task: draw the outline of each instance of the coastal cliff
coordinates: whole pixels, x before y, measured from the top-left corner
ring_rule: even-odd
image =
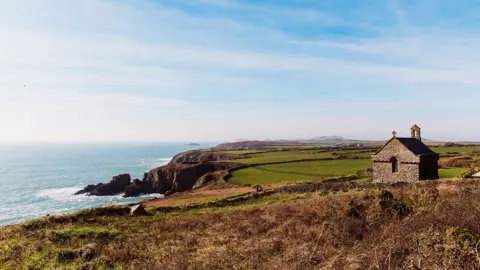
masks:
[[[124,197],[134,197],[143,194],[159,193],[168,195],[177,192],[181,192],[189,190],[195,187],[201,187],[210,180],[214,179],[216,175],[221,176],[222,179],[228,176],[231,169],[237,169],[245,165],[232,162],[218,162],[221,161],[231,161],[237,159],[248,158],[248,155],[235,155],[221,152],[199,151],[187,151],[177,155],[166,165],[154,169],[144,174],[143,180],[136,179],[130,182],[130,176],[126,174],[116,176],[108,183],[100,183],[96,185],[89,185],[75,194],[86,194],[92,196],[103,196],[124,193]],[[118,179],[127,179],[122,182],[120,187]]]

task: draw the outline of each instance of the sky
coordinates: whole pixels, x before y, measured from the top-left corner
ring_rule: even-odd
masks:
[[[0,0],[0,141],[96,142],[211,141],[232,141],[238,139],[295,139],[331,135],[360,139],[388,139],[394,129],[401,136],[408,136],[410,125],[419,124],[425,138],[441,140],[480,140],[480,126],[476,117],[480,114],[480,36],[480,2],[464,0],[181,0]]]

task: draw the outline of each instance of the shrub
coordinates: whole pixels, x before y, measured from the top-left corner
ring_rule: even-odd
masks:
[[[400,216],[408,216],[411,212],[411,208],[404,202],[394,198],[393,194],[389,191],[387,190],[383,190],[380,195],[380,201],[379,203],[382,209],[382,211]]]
[[[441,168],[460,167],[469,167],[470,165],[473,161],[472,157],[468,156],[461,156],[457,157],[454,157],[447,159],[439,161],[439,167]]]
[[[453,227],[448,230],[447,231],[447,237],[451,238],[453,240],[458,244],[468,246],[476,247],[480,240],[480,236],[473,233],[467,229],[459,227]]]

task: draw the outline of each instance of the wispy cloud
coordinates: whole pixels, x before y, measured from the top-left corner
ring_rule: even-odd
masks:
[[[251,12],[263,13],[263,15],[276,16],[282,17],[286,19],[299,21],[312,22],[319,22],[330,25],[341,23],[341,19],[337,16],[332,15],[318,10],[305,8],[282,7],[281,5],[257,3],[255,4],[250,4],[243,2],[232,0],[193,0],[192,3],[208,5],[219,8]],[[277,21],[275,22],[283,24],[285,21]]]
[[[81,120],[82,107],[71,104],[95,104],[94,108],[108,126],[108,119],[121,116],[127,123],[146,130],[148,123],[134,122],[134,116],[122,108],[135,108],[136,118],[145,114],[146,108],[162,115],[167,110],[175,110],[175,117],[170,124],[184,122],[192,125],[214,115],[219,107],[224,118],[244,121],[240,126],[253,126],[257,118],[277,123],[276,118],[287,107],[292,118],[315,115],[314,123],[337,117],[331,112],[344,104],[343,114],[355,114],[355,110],[362,111],[362,118],[382,122],[382,117],[376,113],[375,107],[391,108],[390,116],[403,108],[420,111],[431,95],[437,97],[428,107],[437,113],[436,104],[446,104],[453,99],[448,97],[450,89],[454,87],[457,104],[480,97],[475,90],[480,84],[480,54],[477,49],[480,45],[480,39],[470,32],[438,17],[448,27],[442,28],[420,22],[415,8],[400,1],[390,1],[383,5],[361,6],[355,2],[303,6],[268,2],[251,2],[227,0],[198,0],[183,3],[166,0],[152,1],[121,1],[91,0],[66,2],[58,0],[5,0],[0,3],[0,30],[2,37],[0,55],[0,96],[4,115],[15,114],[16,108],[10,104],[22,104],[24,96],[32,96],[30,105],[22,107],[24,117],[18,117],[19,130],[29,130],[28,126],[44,117],[54,117],[68,126],[68,121],[60,116],[62,110],[67,110]],[[55,112],[47,106],[35,108],[33,100],[52,101]],[[82,128],[92,130],[91,139],[95,138],[94,122],[84,120]],[[176,131],[165,135],[167,139],[186,131],[175,124]],[[417,102],[397,98],[408,94],[421,100]],[[11,137],[15,137],[15,121],[10,121]],[[235,132],[225,133],[221,138],[236,138]],[[258,134],[268,135],[269,129],[259,128]],[[95,119],[95,112],[84,117]],[[422,117],[429,119],[428,112],[423,112]],[[319,126],[315,128],[319,134],[323,132]],[[305,106],[316,108],[307,112]],[[154,129],[155,134],[166,134]],[[282,130],[279,126],[270,130]]]

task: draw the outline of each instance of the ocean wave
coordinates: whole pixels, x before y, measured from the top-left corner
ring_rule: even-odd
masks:
[[[132,202],[155,197],[163,197],[163,195],[155,193],[138,196],[139,197],[123,198],[122,194],[115,195],[109,196],[88,196],[84,194],[78,195],[74,195],[74,193],[82,189],[82,187],[68,187],[64,188],[59,188],[45,189],[40,191],[36,194],[38,198],[42,198],[60,202],[87,202],[109,204],[113,204],[130,203]]]
[[[78,196],[72,195],[76,192],[84,188],[82,187],[68,187],[64,188],[57,188],[45,189],[40,191],[36,194],[38,198],[47,198],[59,201],[73,201],[77,200],[88,199],[88,196]]]

